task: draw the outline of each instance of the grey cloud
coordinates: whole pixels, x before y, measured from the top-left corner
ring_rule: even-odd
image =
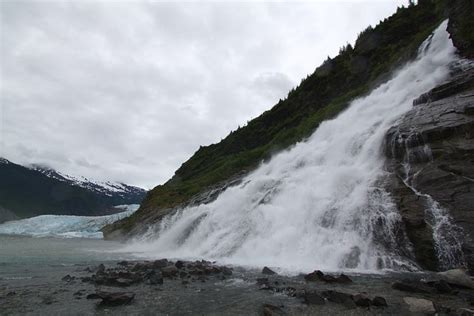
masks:
[[[20,163],[43,163],[67,173],[78,174],[93,178],[121,181],[150,188],[167,180],[180,165],[201,146],[215,142],[273,105],[329,55],[334,56],[345,42],[355,40],[358,31],[392,13],[402,1],[382,2],[359,2],[355,5],[348,2],[280,3],[156,2],[2,1],[0,5],[0,80],[0,155]]]

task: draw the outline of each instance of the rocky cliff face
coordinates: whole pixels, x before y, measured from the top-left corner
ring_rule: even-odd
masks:
[[[432,270],[442,269],[451,265],[467,264],[472,271],[474,267],[474,246],[473,242],[474,222],[474,64],[466,61],[455,67],[452,79],[448,82],[419,97],[414,103],[414,108],[403,117],[399,123],[388,131],[385,142],[385,153],[388,158],[387,167],[393,172],[389,187],[398,205],[408,237],[413,245],[414,253],[417,261],[424,268]],[[437,249],[443,242],[451,245],[450,253],[440,253]]]

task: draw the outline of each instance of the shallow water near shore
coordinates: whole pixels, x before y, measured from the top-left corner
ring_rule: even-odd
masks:
[[[83,282],[81,278],[90,277],[93,270],[101,263],[108,269],[118,267],[117,263],[125,259],[133,264],[136,257],[131,253],[117,252],[124,246],[120,243],[95,239],[61,238],[37,238],[2,235],[0,241],[0,315],[103,315],[107,314],[128,315],[189,315],[194,314],[219,315],[262,315],[264,304],[270,304],[291,315],[329,314],[333,315],[400,314],[410,314],[407,305],[403,303],[403,297],[412,296],[429,299],[438,304],[455,309],[468,306],[466,301],[459,297],[448,295],[418,294],[399,292],[391,288],[392,282],[402,279],[418,279],[430,275],[422,273],[398,273],[349,275],[354,282],[350,284],[328,284],[321,282],[305,282],[304,276],[263,275],[260,269],[251,269],[234,266],[232,275],[224,277],[207,276],[204,280],[198,279],[185,283],[179,278],[165,278],[163,285],[152,285],[140,283],[125,287],[106,286]],[[364,292],[371,297],[382,296],[387,299],[388,307],[354,308],[349,309],[343,305],[329,302],[322,306],[308,305],[300,298],[288,296],[285,291],[263,290],[257,283],[257,278],[267,277],[274,288],[285,288],[290,287],[300,291],[309,290],[332,290],[353,294]],[[136,295],[131,305],[111,307],[101,307],[96,300],[85,299],[87,295],[97,291],[120,292],[131,292]],[[62,280],[67,275],[74,277],[72,281]]]

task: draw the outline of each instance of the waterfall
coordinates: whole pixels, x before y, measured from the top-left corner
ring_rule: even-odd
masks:
[[[417,190],[413,184],[421,170],[416,171],[412,171],[412,163],[423,162],[427,162],[433,160],[433,156],[430,147],[424,143],[422,136],[416,132],[412,132],[406,139],[399,139],[395,140],[404,148],[404,160],[402,170],[404,174],[403,183],[424,202],[425,208],[425,217],[427,222],[431,227],[433,231],[433,237],[435,252],[439,262],[439,268],[445,270],[459,267],[466,266],[466,262],[462,248],[462,238],[463,232],[462,228],[454,224],[448,210],[444,208],[428,194],[423,193]]]
[[[380,182],[384,175],[384,159],[381,148],[385,133],[404,113],[411,109],[413,100],[446,80],[449,74],[449,64],[455,60],[455,51],[446,31],[446,20],[436,30],[420,47],[417,58],[397,71],[390,80],[376,88],[368,95],[352,101],[349,107],[334,119],[323,122],[310,138],[278,154],[245,177],[240,184],[228,188],[211,203],[181,209],[163,219],[156,229],[157,233],[128,245],[126,250],[142,254],[149,257],[200,258],[248,266],[273,266],[288,271],[308,271],[316,269],[331,271],[349,270],[358,271],[376,271],[384,268],[395,269],[409,266],[410,262],[401,255],[398,249],[396,238],[400,216],[389,194],[385,192]]]

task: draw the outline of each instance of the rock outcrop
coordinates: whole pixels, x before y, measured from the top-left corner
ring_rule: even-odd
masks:
[[[408,237],[413,245],[416,260],[423,268],[434,270],[456,267],[467,264],[472,271],[474,267],[474,247],[471,234],[474,230],[474,68],[471,62],[464,60],[454,67],[452,79],[446,83],[421,96],[414,101],[414,108],[410,111],[394,126],[387,132],[384,148],[388,161],[387,169],[393,172],[389,187],[401,213]],[[450,245],[450,253],[440,253],[439,247]]]

